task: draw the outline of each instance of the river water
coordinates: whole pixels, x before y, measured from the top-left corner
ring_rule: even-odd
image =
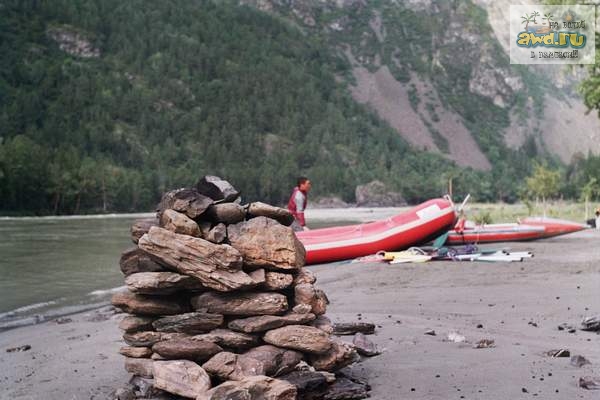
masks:
[[[126,215],[124,216],[34,218],[0,218],[0,330],[23,324],[39,322],[48,318],[80,311],[106,303],[114,291],[123,286],[123,277],[119,268],[120,253],[132,244],[128,230],[134,220],[142,215]]]
[[[109,216],[20,218],[10,218],[0,217],[0,330],[41,322],[45,320],[98,307],[107,303],[114,292],[123,289],[124,278],[119,269],[120,254],[133,244],[130,238],[129,229],[133,221],[138,218],[151,216],[153,214],[130,214]],[[348,220],[327,218],[323,220],[311,220],[312,227],[318,227],[349,224]]]

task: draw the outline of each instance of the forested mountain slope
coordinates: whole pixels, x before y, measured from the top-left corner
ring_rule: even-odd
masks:
[[[541,108],[544,86],[526,70],[514,72],[501,65],[493,79],[509,78],[498,98],[483,84],[489,81],[486,67],[507,63],[481,9],[471,3],[435,2],[439,16],[418,9],[420,2],[410,2],[411,8],[392,1],[253,1],[248,5],[233,1],[115,0],[4,0],[0,2],[0,205],[1,213],[78,213],[82,212],[151,210],[164,189],[193,184],[198,177],[206,173],[222,175],[243,191],[245,199],[284,203],[298,174],[311,176],[315,196],[334,195],[353,202],[355,186],[378,179],[413,203],[445,192],[447,178],[454,177],[457,197],[471,191],[479,200],[517,199],[521,177],[528,175],[533,158],[558,163],[534,135],[513,147],[506,145],[503,131],[510,126],[514,106],[521,103]],[[482,68],[449,56],[468,49],[460,28],[483,35],[493,57]],[[433,38],[446,38],[449,42],[433,47]],[[388,102],[404,104],[391,109]],[[440,18],[448,23],[439,28]]]

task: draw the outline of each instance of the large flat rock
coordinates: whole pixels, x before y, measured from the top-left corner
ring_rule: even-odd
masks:
[[[293,232],[292,228],[284,226],[274,220],[264,217],[258,217],[247,221],[228,226],[228,237],[231,245],[241,253],[245,264],[251,267],[287,271],[298,270],[304,266],[305,258],[305,249]]]
[[[205,288],[199,280],[190,276],[180,274],[172,272],[140,272],[126,276],[125,283],[131,292],[140,294],[159,295],[171,294],[181,290],[204,290]]]
[[[152,354],[152,350],[150,348],[146,347],[124,346],[119,349],[119,353],[127,357],[136,358],[150,358]]]
[[[195,335],[194,338],[201,340],[210,341],[228,349],[232,349],[238,351],[242,351],[256,346],[260,343],[260,339],[258,336],[234,331],[227,329],[217,329],[205,334]]]
[[[190,398],[194,398],[206,392],[210,389],[211,385],[210,379],[207,373],[197,364],[191,361],[183,360],[175,361],[154,361],[153,371],[154,373],[154,385],[155,387],[177,395]]]
[[[164,317],[153,322],[153,327],[160,332],[179,332],[191,334],[198,334],[208,332],[223,325],[224,319],[223,315],[203,312],[190,312],[192,313],[187,313]]]
[[[115,307],[119,308],[128,313],[146,315],[168,315],[179,314],[187,311],[186,307],[173,298],[167,297],[155,297],[135,294],[129,292],[115,293],[110,301]]]
[[[282,294],[271,292],[250,292],[224,293],[208,292],[191,298],[191,303],[193,308],[197,310],[205,309],[209,312],[227,315],[245,316],[268,315],[275,315],[284,313],[288,308],[287,298]]]
[[[192,337],[187,337],[183,338],[179,338],[158,342],[152,346],[152,351],[158,354],[165,359],[185,359],[200,362],[205,361],[223,350],[220,346],[212,342],[208,341],[199,340]]]
[[[234,319],[228,323],[228,327],[233,330],[248,333],[261,332],[281,327],[287,325],[295,325],[306,324],[314,320],[317,317],[311,313],[302,314],[290,313],[282,316],[264,315],[240,319]]]
[[[254,282],[247,274],[242,271],[242,258],[240,252],[228,245],[218,245],[203,239],[177,234],[158,227],[152,227],[149,232],[142,237],[139,242],[139,247],[151,254],[165,264],[183,274],[191,276],[201,281],[204,286],[220,291],[231,291],[253,286]]]
[[[120,329],[128,333],[151,330],[153,329],[152,322],[156,321],[156,317],[149,317],[132,315],[128,315],[123,318],[119,324],[119,329]]]
[[[280,347],[287,348],[313,354],[323,354],[329,351],[333,344],[328,334],[321,330],[312,326],[296,325],[289,325],[266,332],[263,338],[265,342]]]

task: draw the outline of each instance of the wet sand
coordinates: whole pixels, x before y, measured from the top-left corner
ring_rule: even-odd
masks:
[[[367,378],[373,387],[371,398],[383,400],[409,399],[514,399],[538,397],[544,399],[598,399],[599,391],[590,391],[577,387],[579,376],[600,375],[600,334],[578,330],[574,333],[558,330],[558,325],[565,323],[578,327],[584,316],[600,315],[600,231],[589,231],[539,242],[505,244],[514,251],[532,250],[536,256],[521,263],[443,262],[391,265],[372,263],[338,263],[309,267],[317,274],[319,286],[325,290],[331,302],[327,315],[334,321],[366,321],[378,324],[376,334],[370,337],[384,351],[380,356],[366,359],[353,367],[354,372]],[[117,325],[122,316],[105,309],[74,315],[62,320],[0,332],[0,399],[111,399],[111,391],[127,383],[128,375],[123,369],[123,358],[116,352],[123,343]],[[578,368],[570,365],[569,358],[552,358],[543,354],[550,350],[563,348],[586,357],[593,364]],[[471,344],[481,339],[494,339],[496,348],[473,349]],[[453,343],[445,340],[448,333],[453,331],[463,334],[469,343]],[[30,344],[31,350],[10,352],[6,349]],[[429,328],[435,330],[436,336],[424,335]]]

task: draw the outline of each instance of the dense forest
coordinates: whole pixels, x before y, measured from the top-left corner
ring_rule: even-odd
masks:
[[[166,189],[194,184],[200,175],[215,174],[227,178],[243,192],[244,199],[284,203],[298,174],[311,177],[315,196],[336,195],[353,202],[355,186],[378,178],[402,193],[410,203],[445,193],[447,179],[454,178],[454,191],[459,197],[471,191],[479,201],[516,200],[522,188],[518,178],[529,174],[537,149],[525,146],[518,151],[495,148],[502,162],[486,173],[460,168],[442,156],[411,148],[395,131],[366,108],[353,101],[346,85],[335,77],[348,75],[349,62],[329,48],[321,36],[304,32],[284,20],[233,2],[154,0],[51,0],[3,0],[0,5],[0,212],[4,214],[63,214],[93,212],[150,211]],[[579,196],[578,185],[600,170],[600,158],[588,157],[563,170],[565,196]],[[60,49],[65,40],[75,43],[75,51]],[[555,168],[560,166],[552,160],[546,160]]]

